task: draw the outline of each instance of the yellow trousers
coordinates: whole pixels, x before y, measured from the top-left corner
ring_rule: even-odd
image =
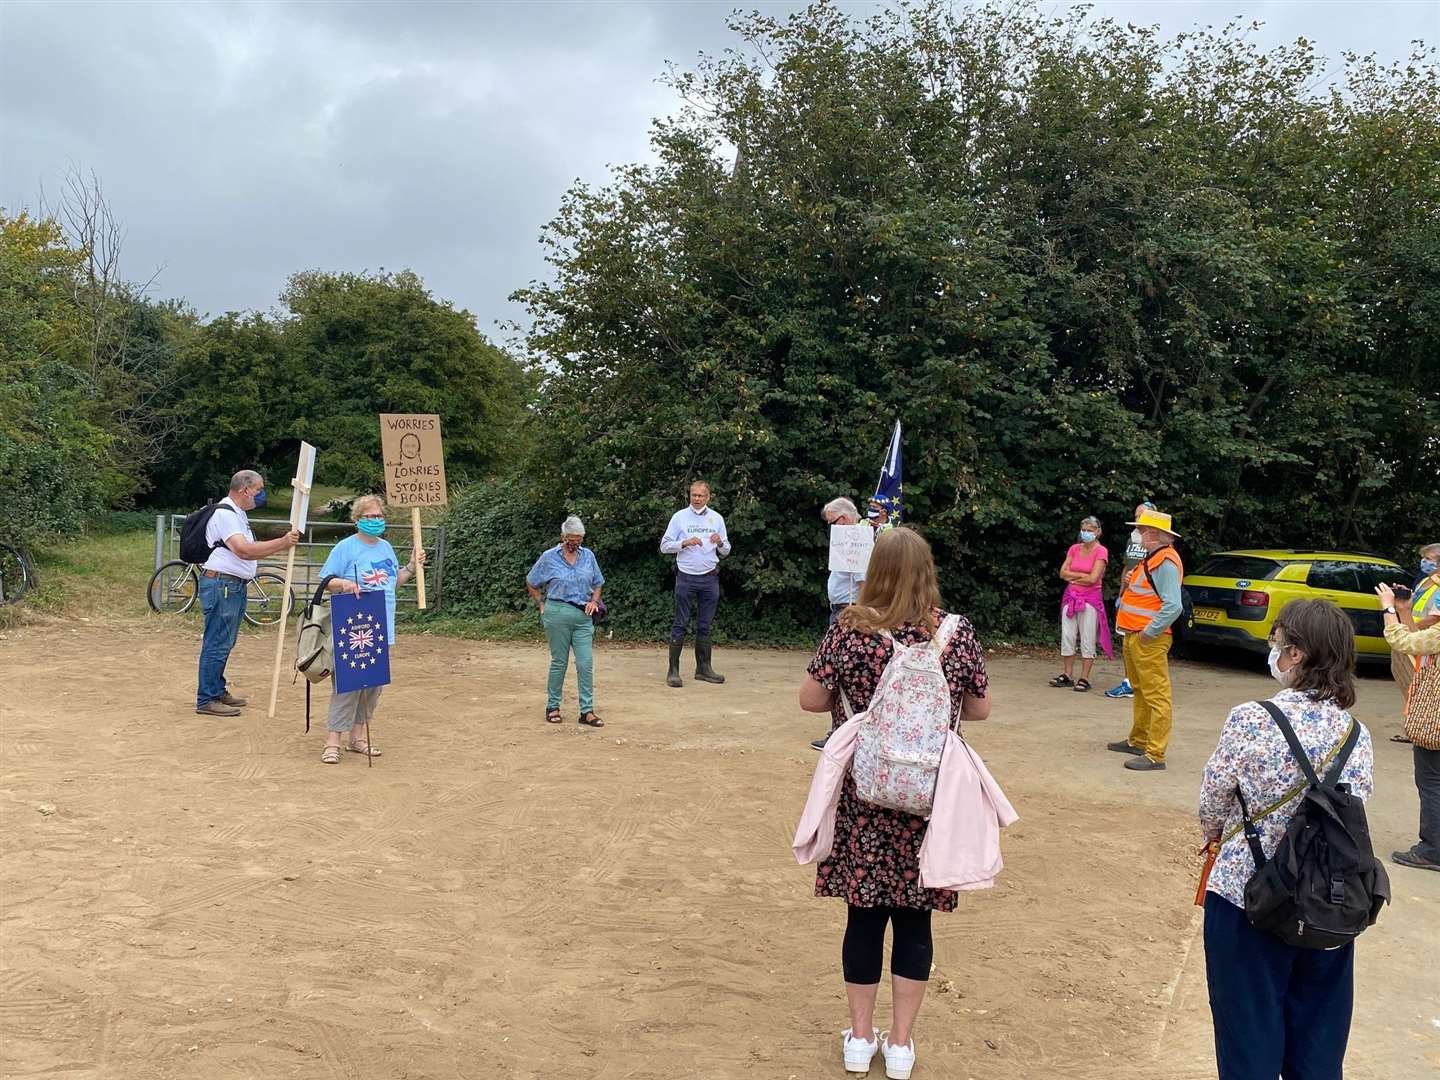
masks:
[[[1167,659],[1172,645],[1172,635],[1164,634],[1151,639],[1136,631],[1125,635],[1123,649],[1125,671],[1133,689],[1133,725],[1127,741],[1133,746],[1144,751],[1147,758],[1156,762],[1164,762],[1173,720],[1172,691]]]

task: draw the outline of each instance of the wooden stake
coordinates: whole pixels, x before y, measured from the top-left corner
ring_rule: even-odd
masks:
[[[282,596],[282,612],[277,639],[274,668],[267,716],[272,719],[275,717],[278,693],[278,687],[285,643],[288,632],[288,619],[290,612],[291,587],[293,578],[295,555],[295,547],[288,549]]]
[[[416,560],[417,607],[421,610],[426,610],[426,594],[425,573],[423,564]],[[419,551],[423,549],[421,520],[419,507],[411,507],[411,519],[413,534],[413,551]]]

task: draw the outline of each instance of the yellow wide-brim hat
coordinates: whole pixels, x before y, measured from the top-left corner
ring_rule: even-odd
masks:
[[[1181,535],[1173,529],[1172,515],[1152,509],[1146,509],[1139,515],[1138,519],[1126,523],[1133,526],[1152,527],[1166,532],[1178,539]]]

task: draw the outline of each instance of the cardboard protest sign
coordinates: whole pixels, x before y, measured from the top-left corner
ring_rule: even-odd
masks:
[[[386,498],[391,505],[409,507],[442,507],[448,502],[441,435],[440,416],[432,414],[380,414],[383,465],[386,484]]]
[[[867,524],[851,525],[831,525],[828,570],[850,573],[863,573],[867,570],[874,543],[874,530]]]
[[[391,643],[388,639],[385,593],[379,590],[362,592],[358,595],[337,594],[330,598],[335,692],[340,693],[389,684],[391,680],[389,661]]]

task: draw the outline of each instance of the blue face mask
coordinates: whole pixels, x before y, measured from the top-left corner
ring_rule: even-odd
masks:
[[[267,491],[262,487],[254,496],[253,508],[257,509],[265,506],[267,499]]]
[[[1437,561],[1430,559],[1421,559],[1420,566],[1422,572],[1428,574],[1434,573],[1437,569]]]
[[[358,529],[367,535],[375,537],[379,537],[385,532],[386,524],[385,519],[363,518],[357,522]]]
[[[1079,538],[1081,542],[1088,543],[1094,541],[1096,538],[1096,533],[1088,530],[1083,530],[1079,532]]]

